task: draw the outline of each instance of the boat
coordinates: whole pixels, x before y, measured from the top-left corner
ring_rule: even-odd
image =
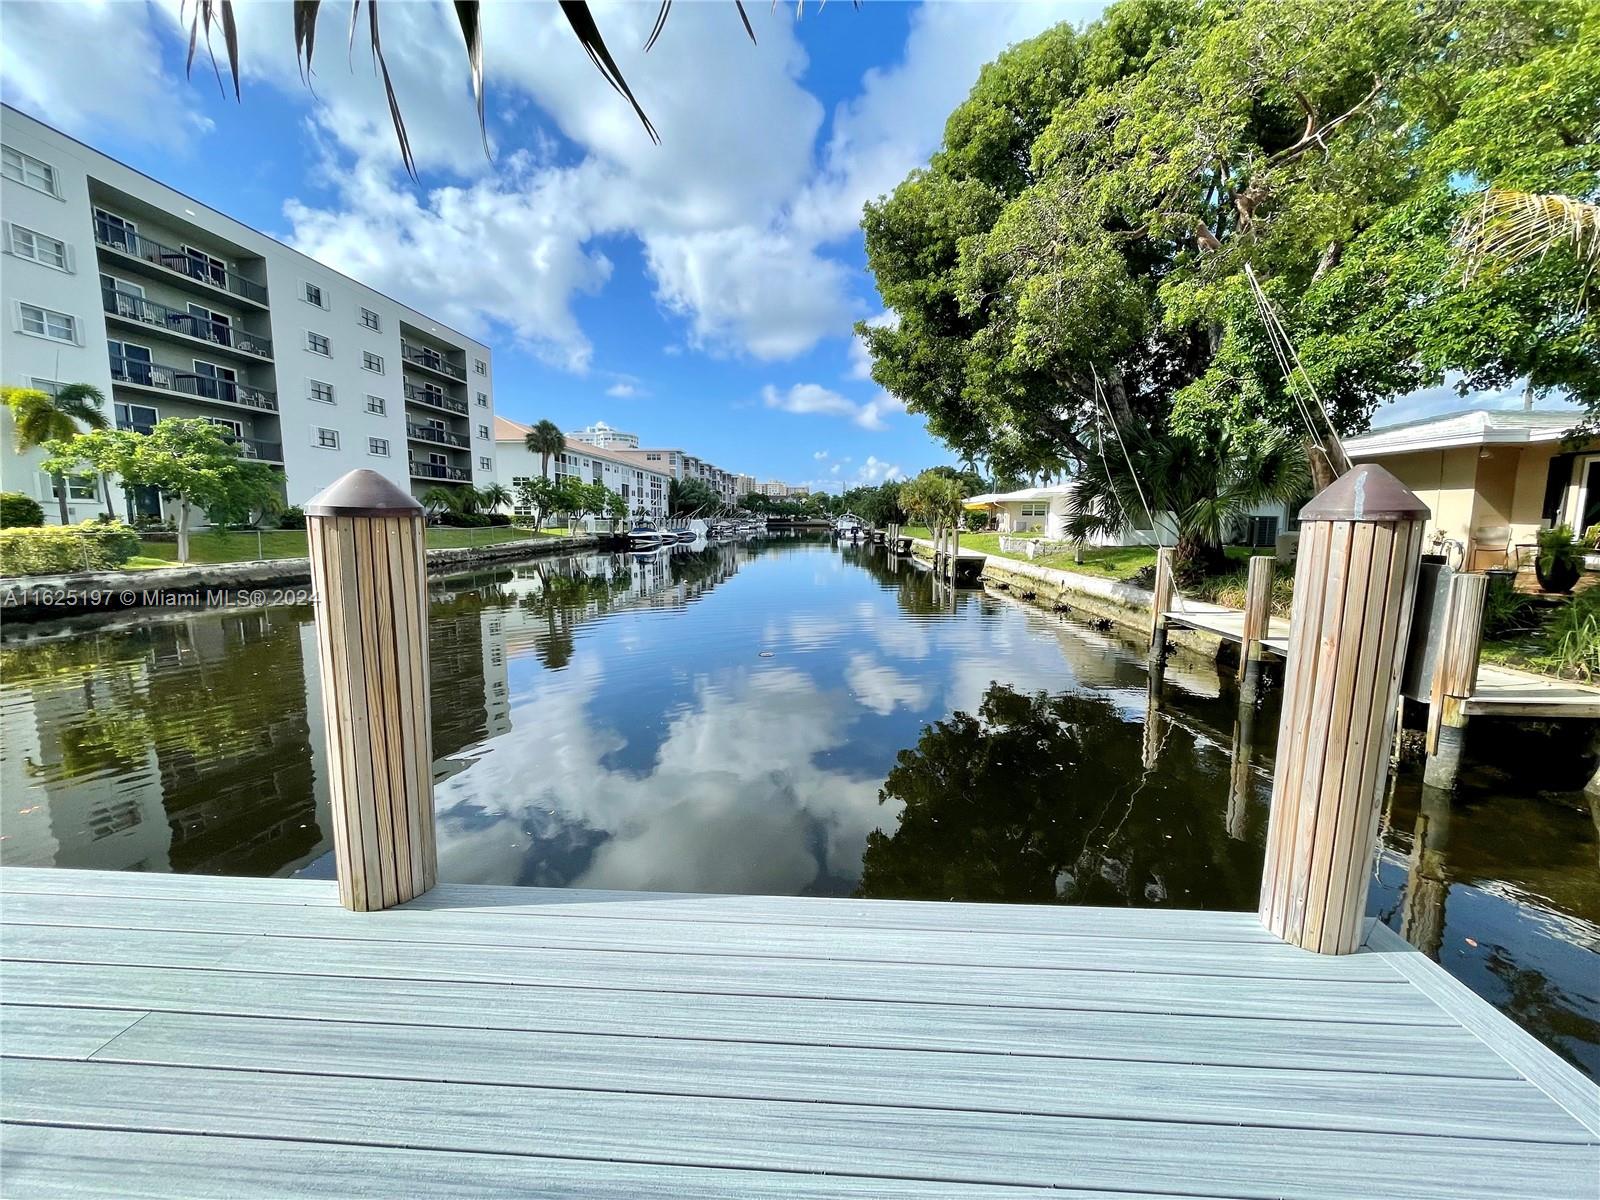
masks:
[[[697,535],[695,531],[691,529],[678,530],[675,534],[675,541],[679,543],[692,543],[697,539]]]
[[[647,522],[638,522],[628,532],[626,536],[630,547],[637,549],[651,549],[661,546],[665,540],[662,532]]]

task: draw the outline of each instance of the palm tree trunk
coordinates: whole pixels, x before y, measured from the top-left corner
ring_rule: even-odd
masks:
[[[177,533],[178,538],[177,555],[179,562],[187,563],[189,559],[189,528],[191,508],[189,500],[186,496],[179,496],[179,515]]]
[[[116,516],[111,497],[109,474],[105,472],[100,472],[100,478],[106,509],[107,520],[115,520]]]
[[[71,524],[68,502],[68,486],[65,476],[59,473],[52,476],[59,506],[59,516],[60,524],[64,527]]]

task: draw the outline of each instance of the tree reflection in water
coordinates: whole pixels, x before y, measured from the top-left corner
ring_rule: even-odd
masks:
[[[1231,837],[1227,823],[1230,775],[1227,755],[1167,720],[1159,756],[1145,769],[1145,725],[1124,715],[1110,700],[1091,695],[1024,694],[998,682],[988,688],[976,717],[962,711],[925,728],[915,748],[900,753],[880,792],[880,801],[899,800],[905,805],[896,832],[869,834],[858,895],[870,897],[1251,909],[1257,901],[1262,852],[1259,827],[1247,841]]]

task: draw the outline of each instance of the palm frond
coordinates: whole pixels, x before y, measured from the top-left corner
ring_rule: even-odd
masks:
[[[230,64],[230,69],[237,100],[241,98],[239,75],[237,31],[231,6],[231,0],[195,0],[194,7],[189,14],[190,29],[186,60],[186,76],[192,74],[192,67],[198,44],[202,36],[221,91],[225,92],[211,39],[214,21],[222,30]],[[188,0],[180,8],[180,22],[188,6]]]
[[[110,427],[104,406],[104,395],[97,387],[84,383],[73,383],[60,387],[54,397],[54,407],[72,420],[90,429],[102,429]]]
[[[1600,268],[1600,205],[1558,194],[1490,188],[1464,217],[1457,239],[1465,259],[1468,277],[1492,266],[1510,267],[1532,258],[1540,258],[1557,247],[1570,247],[1591,272]]]
[[[478,0],[456,0],[455,9],[467,49],[469,68],[485,155],[492,158],[487,137],[486,127],[482,30]]]

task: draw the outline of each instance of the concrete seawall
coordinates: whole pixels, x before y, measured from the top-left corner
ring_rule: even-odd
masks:
[[[251,592],[308,585],[310,578],[310,559],[302,557],[242,563],[198,564],[155,569],[84,572],[51,576],[10,576],[0,579],[0,618],[7,623],[52,620],[79,614],[110,611],[143,606],[148,594]],[[427,568],[429,575],[444,575],[484,566],[597,547],[600,540],[592,535],[569,535],[498,543],[480,547],[439,548],[427,551]]]

